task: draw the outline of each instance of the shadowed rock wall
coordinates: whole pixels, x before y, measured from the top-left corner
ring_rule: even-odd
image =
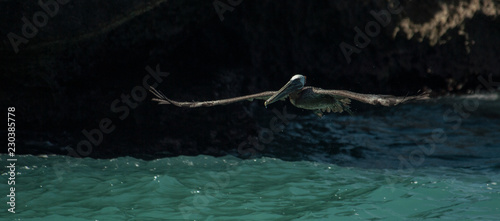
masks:
[[[478,76],[488,79],[489,74],[498,82],[500,58],[500,23],[498,17],[500,6],[498,1],[294,1],[242,1],[232,5],[224,1],[75,1],[48,1],[41,6],[31,1],[3,1],[0,5],[6,11],[1,14],[0,31],[3,40],[0,48],[2,93],[0,97],[6,106],[15,106],[20,116],[20,142],[26,146],[25,153],[67,153],[66,146],[75,148],[80,141],[90,140],[82,132],[98,129],[103,119],[109,119],[115,128],[111,133],[103,133],[102,140],[95,134],[98,145],[92,144],[90,156],[107,157],[122,155],[151,156],[204,153],[218,155],[233,151],[249,135],[256,135],[258,127],[253,113],[262,107],[262,102],[244,103],[210,109],[189,110],[155,105],[141,95],[129,104],[125,98],[132,99],[134,90],[149,73],[144,67],[155,69],[158,64],[162,71],[171,73],[159,83],[158,88],[175,100],[199,100],[223,98],[279,88],[294,73],[307,75],[308,84],[326,88],[346,89],[368,93],[412,94],[421,89],[430,89],[436,94],[469,93],[479,86]]]

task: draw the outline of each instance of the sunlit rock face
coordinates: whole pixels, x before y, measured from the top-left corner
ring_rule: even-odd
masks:
[[[0,28],[3,40],[0,49],[0,73],[4,99],[22,111],[28,138],[39,140],[49,140],[57,146],[76,145],[87,136],[81,131],[99,128],[103,119],[109,118],[116,129],[107,134],[103,133],[103,144],[93,146],[92,156],[104,157],[118,155],[163,153],[168,154],[220,154],[235,148],[250,135],[258,135],[254,111],[264,105],[256,101],[212,109],[188,110],[152,105],[149,94],[143,96],[135,86],[143,86],[143,79],[150,75],[149,84],[157,82],[157,87],[177,100],[196,100],[217,99],[280,88],[293,74],[305,74],[309,84],[324,88],[346,89],[367,93],[413,94],[422,89],[431,89],[435,94],[469,93],[477,89],[488,90],[481,81],[498,81],[500,74],[498,68],[500,53],[499,4],[495,1],[334,1],[326,2],[304,1],[198,1],[192,2],[159,0],[139,1],[72,1],[55,0],[23,2],[13,0],[0,2],[0,7],[6,9],[0,16]],[[155,69],[159,64],[160,70],[171,74],[158,82],[146,67]],[[132,143],[146,146],[145,149],[119,148]],[[66,150],[47,146],[45,152],[66,153]]]

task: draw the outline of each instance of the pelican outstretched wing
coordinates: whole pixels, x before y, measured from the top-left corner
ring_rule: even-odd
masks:
[[[180,107],[187,107],[191,108],[202,107],[209,107],[219,105],[225,105],[233,103],[247,100],[252,101],[255,99],[266,100],[270,97],[276,93],[276,91],[271,91],[263,92],[255,94],[232,98],[217,100],[210,101],[192,102],[182,102],[174,101],[168,98],[161,92],[150,86],[150,92],[154,94],[158,98],[154,98],[151,100],[156,101],[160,104],[171,104]]]
[[[393,106],[409,101],[416,100],[422,100],[429,99],[429,93],[424,92],[418,95],[401,97],[390,95],[363,94],[353,92],[344,90],[326,90],[319,88],[313,88],[313,92],[315,93],[327,95],[337,98],[347,98],[374,105]]]

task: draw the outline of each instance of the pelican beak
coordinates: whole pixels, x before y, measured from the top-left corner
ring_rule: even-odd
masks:
[[[292,78],[289,82],[282,87],[278,92],[265,101],[265,103],[264,104],[267,109],[267,105],[271,104],[277,101],[285,98],[290,94],[300,89],[304,86],[303,81],[301,83],[301,80]]]

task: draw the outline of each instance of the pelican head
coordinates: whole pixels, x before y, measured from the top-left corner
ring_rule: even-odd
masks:
[[[299,90],[303,88],[305,84],[306,77],[302,75],[298,74],[292,77],[278,92],[265,101],[264,105],[266,106],[284,98],[290,94]]]

